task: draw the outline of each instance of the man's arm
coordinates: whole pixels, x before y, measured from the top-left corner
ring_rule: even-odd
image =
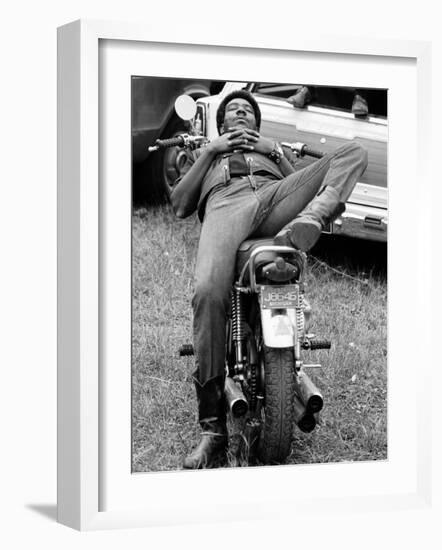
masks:
[[[192,214],[197,208],[202,182],[213,161],[218,154],[228,153],[241,146],[245,150],[253,150],[253,147],[244,143],[243,130],[234,130],[222,135],[211,142],[203,149],[201,154],[193,164],[190,159],[183,170],[184,174],[179,180],[170,197],[172,207],[176,216],[180,218],[184,218]]]
[[[268,156],[271,154],[275,147],[276,142],[268,138],[262,136],[255,130],[245,129],[245,134],[248,138],[248,142],[252,144],[255,151],[264,155]],[[283,154],[279,161],[278,165],[284,177],[288,176],[295,171],[292,159],[292,155],[289,159],[287,156],[287,149],[283,150],[281,149]]]
[[[285,177],[295,172],[294,163],[290,161],[294,158],[292,154],[290,160],[287,156],[287,150],[284,150],[284,155],[281,159],[280,164],[279,162],[279,167],[284,176]]]
[[[199,198],[201,185],[204,178],[211,164],[216,156],[213,151],[208,146],[203,149],[201,154],[193,164],[186,170],[186,166],[183,167],[184,175],[179,180],[172,193],[170,199],[175,215],[180,218],[184,218],[189,216],[196,210]],[[188,164],[192,163],[189,159]]]

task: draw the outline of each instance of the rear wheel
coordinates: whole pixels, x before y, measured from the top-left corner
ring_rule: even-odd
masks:
[[[264,346],[261,351],[264,364],[264,372],[265,392],[263,412],[263,422],[257,450],[257,455],[260,461],[266,464],[275,464],[284,462],[290,453],[291,447],[293,427],[293,396],[295,392],[294,377],[294,363],[293,348],[268,348]]]

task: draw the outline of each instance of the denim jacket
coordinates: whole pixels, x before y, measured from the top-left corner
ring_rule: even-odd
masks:
[[[209,194],[214,188],[220,185],[228,185],[231,180],[229,169],[229,154],[220,154],[215,157],[205,175],[202,182],[200,192],[197,208],[200,221],[204,218],[205,205]],[[269,174],[272,179],[279,180],[285,177],[277,164],[265,155],[255,152],[246,152],[244,155],[246,163],[249,169],[248,175],[252,176],[258,172],[263,171]],[[201,154],[203,149],[198,149],[194,151],[188,151],[186,162],[181,171],[180,176],[176,181],[176,185],[188,171]],[[291,164],[295,167],[295,157],[290,149],[284,147],[284,154]]]

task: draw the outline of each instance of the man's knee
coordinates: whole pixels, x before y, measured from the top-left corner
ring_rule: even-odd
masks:
[[[208,280],[202,281],[196,283],[192,302],[194,308],[203,305],[210,307],[221,307],[226,310],[229,300],[230,287],[226,287],[226,285],[209,278]]]
[[[340,152],[351,159],[356,164],[364,171],[368,164],[368,154],[366,149],[361,144],[356,141],[352,141],[340,147]]]
[[[368,153],[365,147],[363,147],[360,143],[356,142],[353,142],[355,150],[355,154],[358,158],[360,165],[364,171],[368,164]]]

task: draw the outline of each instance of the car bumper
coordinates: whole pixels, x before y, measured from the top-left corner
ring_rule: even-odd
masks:
[[[387,242],[387,231],[388,225],[387,210],[383,209],[370,207],[351,203],[346,203],[346,210],[343,214],[324,230],[325,233],[375,241]]]

